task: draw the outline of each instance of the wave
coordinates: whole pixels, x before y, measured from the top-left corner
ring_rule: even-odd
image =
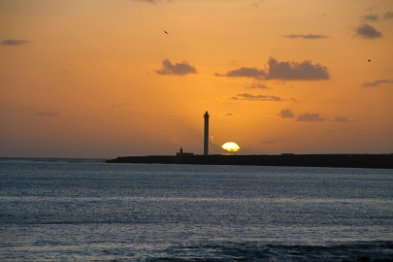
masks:
[[[270,244],[252,243],[226,243],[199,245],[193,246],[172,247],[164,251],[166,255],[157,258],[149,258],[142,260],[151,262],[160,261],[251,261],[359,261],[363,262],[370,261],[393,261],[393,241],[375,241],[373,242],[360,242],[326,245],[322,246]]]
[[[201,261],[229,262],[234,261],[331,261],[384,262],[393,261],[393,241],[338,242],[324,245],[291,245],[280,243],[269,243],[245,241],[239,242],[228,242],[218,241],[201,244],[201,242],[190,245],[172,245],[168,243],[137,243],[118,241],[108,243],[100,241],[89,243],[89,250],[75,242],[66,243],[62,242],[56,243],[44,241],[37,241],[30,245],[1,245],[3,252],[0,251],[0,260],[5,261],[24,260],[44,260],[43,258],[56,261],[61,258],[79,257],[81,261],[132,261],[147,262],[170,261],[180,262]]]

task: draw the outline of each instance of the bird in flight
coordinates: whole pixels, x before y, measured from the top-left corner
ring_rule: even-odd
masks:
[[[164,32],[164,33],[169,35],[169,31],[168,33],[165,29]]]

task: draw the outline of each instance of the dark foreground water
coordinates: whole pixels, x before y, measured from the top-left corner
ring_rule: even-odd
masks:
[[[0,159],[0,261],[242,261],[393,261],[393,170],[387,170],[224,166],[159,165],[107,164],[96,161],[78,160],[12,159]]]

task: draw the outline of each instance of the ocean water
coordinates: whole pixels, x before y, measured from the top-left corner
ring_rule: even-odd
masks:
[[[0,261],[393,261],[393,170],[281,167],[224,166],[107,164],[97,160],[59,159],[4,159],[0,160]]]

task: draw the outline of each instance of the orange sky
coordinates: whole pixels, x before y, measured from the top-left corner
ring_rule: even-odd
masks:
[[[393,147],[393,1],[389,0],[250,0],[63,0],[0,0],[0,156],[85,157],[113,157],[121,155],[174,154],[181,146],[187,152],[203,153],[203,113],[208,109],[210,116],[211,146],[213,153],[221,153],[220,145],[232,140],[241,146],[240,154],[258,153],[273,154],[285,152],[304,153],[392,153]]]

